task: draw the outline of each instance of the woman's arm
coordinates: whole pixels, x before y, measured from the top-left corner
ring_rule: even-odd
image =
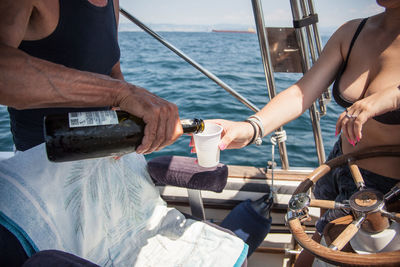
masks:
[[[266,135],[283,125],[295,119],[311,106],[314,101],[327,89],[334,79],[343,61],[343,49],[342,44],[346,43],[349,34],[354,28],[354,23],[347,23],[338,29],[332,36],[325,46],[320,57],[312,67],[299,81],[280,93],[274,98],[258,112],[256,113],[261,119]],[[223,120],[213,120],[217,123],[221,124],[224,128],[223,137],[220,144],[220,149],[231,148],[240,148],[246,146],[251,139],[254,133],[252,126],[244,122],[235,122]]]

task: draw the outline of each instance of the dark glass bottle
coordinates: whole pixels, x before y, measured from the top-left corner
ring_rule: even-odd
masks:
[[[47,155],[49,160],[55,162],[61,162],[108,156],[118,156],[135,151],[137,147],[141,144],[144,133],[144,129],[145,125],[143,120],[123,111],[104,110],[106,111],[76,112],[51,115],[46,116],[44,120],[44,131]],[[204,122],[200,119],[186,119],[181,121],[184,133],[197,133],[204,131]]]

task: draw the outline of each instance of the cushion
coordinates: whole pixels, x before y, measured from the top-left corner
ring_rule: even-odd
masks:
[[[156,184],[163,184],[192,189],[207,190],[221,193],[227,182],[228,170],[227,166],[221,163],[214,167],[208,168],[199,166],[195,158],[179,156],[161,156],[151,159],[148,163],[148,168],[150,175]]]

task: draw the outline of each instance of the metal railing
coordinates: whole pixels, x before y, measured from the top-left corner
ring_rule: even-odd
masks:
[[[256,106],[225,83],[215,75],[203,67],[167,41],[121,7],[120,12],[128,19],[194,67],[232,95],[246,106],[255,112],[260,111]],[[267,33],[264,21],[264,17],[260,0],[252,0],[253,11],[256,25],[261,55],[263,63],[269,98],[271,99],[276,96],[276,89],[271,60]],[[295,28],[302,61],[302,69],[304,74],[310,68],[311,64],[315,62],[321,51],[321,45],[317,28],[315,22],[308,25]],[[309,110],[312,124],[318,159],[321,165],[325,161],[325,154],[322,140],[322,136],[319,122],[320,118],[320,114],[324,115],[326,111],[325,103],[330,100],[330,95],[328,91],[319,98],[320,112],[317,111],[317,106],[315,101]],[[308,4],[303,0],[290,0],[292,11],[294,24],[304,18],[315,16],[313,7],[312,0],[307,0]],[[203,202],[200,190],[196,190],[188,189],[188,197],[192,213],[192,215],[201,219],[205,219],[205,214]],[[289,170],[289,165],[288,156],[285,142],[282,138],[278,143],[282,168],[284,170]],[[282,126],[274,132],[277,134],[284,132]],[[300,3],[303,15],[301,15],[299,9],[297,1],[301,1]],[[307,37],[302,29],[304,29],[306,27]]]
[[[269,49],[267,34],[265,27],[264,18],[261,2],[260,0],[252,0],[252,4],[257,31],[260,48],[263,64],[265,76],[267,84],[269,98],[271,99],[276,96],[276,89],[271,60],[270,56]],[[289,169],[289,164],[286,146],[286,142],[282,141],[277,143],[278,145],[280,154],[282,169],[286,170]],[[283,127],[279,127],[275,132],[283,132]]]
[[[197,69],[201,72],[207,77],[213,81],[232,95],[249,108],[255,112],[259,111],[259,108],[248,100],[243,96],[228,85],[220,79],[215,75],[203,67],[195,61],[181,51],[163,38],[152,30],[139,20],[122,8],[120,8],[120,13],[124,15],[128,19],[153,37],[180,57]]]
[[[301,25],[302,20],[317,18],[314,9],[312,0],[290,0],[294,24],[299,21],[301,26],[295,26],[296,34],[302,60],[302,65],[303,73],[305,73],[317,59],[321,52],[321,44],[315,19],[312,23]],[[259,108],[252,103],[216,76],[167,41],[121,7],[120,8],[120,13],[169,49],[201,72],[210,79],[229,93],[246,106],[255,112],[259,111]],[[264,21],[264,16],[260,0],[252,0],[253,10],[265,75],[269,97],[271,99],[276,96],[276,89],[269,49],[268,44],[268,38]],[[319,112],[315,101],[309,109],[318,159],[321,165],[325,161],[325,154],[320,126],[320,116],[326,114],[326,104],[331,98],[327,89],[319,99]],[[289,169],[289,163],[285,141],[280,141],[278,144],[282,168],[285,170]],[[275,132],[282,132],[284,127],[280,127]]]
[[[313,4],[312,0],[307,0],[307,4],[304,0],[290,0],[292,12],[293,21],[296,22],[310,18],[316,18],[312,23],[304,23],[307,24],[300,27],[295,27],[297,37],[300,47],[302,62],[303,73],[307,72],[311,67],[311,66],[317,59],[321,51],[321,44],[318,32],[316,27],[317,16],[314,12]],[[320,165],[325,162],[325,154],[320,125],[320,116],[325,114],[326,110],[326,102],[330,100],[330,95],[327,89],[324,94],[319,98],[320,112],[318,110],[315,101],[312,105],[309,110],[313,131],[314,139],[316,147],[316,151]],[[298,7],[300,2],[301,9]]]

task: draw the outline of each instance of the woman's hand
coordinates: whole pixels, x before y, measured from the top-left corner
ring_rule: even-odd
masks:
[[[374,117],[399,108],[400,104],[400,86],[396,88],[392,87],[372,94],[362,99],[357,101],[344,112],[340,114],[336,124],[336,135],[341,132],[353,146],[362,139],[362,129],[365,122],[369,119]]]
[[[253,137],[254,133],[254,128],[250,123],[246,122],[238,122],[219,119],[214,120],[208,120],[211,122],[221,125],[223,129],[219,146],[220,150],[229,149],[236,149],[241,148],[249,144],[249,143]]]

